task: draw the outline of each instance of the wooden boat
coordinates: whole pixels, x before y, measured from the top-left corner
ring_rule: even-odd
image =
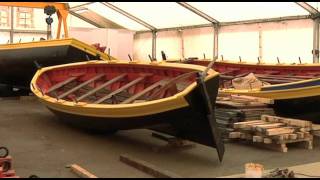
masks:
[[[95,47],[89,45],[75,39],[58,39],[56,40],[50,40],[38,41],[23,43],[6,44],[0,45],[0,95],[10,93],[13,87],[21,89],[29,89],[29,85],[32,78],[34,74],[37,70],[36,64],[43,67],[62,64],[68,63],[85,61],[88,59],[100,59],[105,60],[114,59],[106,54],[97,50]]]
[[[191,140],[212,147],[216,147],[220,158],[222,158],[224,150],[215,122],[214,110],[215,100],[217,95],[219,79],[217,73],[211,69],[200,66],[183,64],[167,63],[153,63],[121,62],[92,61],[88,62],[76,63],[43,68],[37,71],[31,83],[31,89],[36,96],[55,114],[61,119],[71,125],[90,130],[106,132],[112,132],[118,130],[124,130],[140,128],[151,128],[162,132],[160,128],[167,124],[175,130],[166,133],[182,138]],[[196,76],[201,72],[205,72],[203,76]]]
[[[285,64],[261,64],[263,63],[251,64],[242,62],[236,63],[225,61],[216,61],[213,67],[214,70],[220,73],[220,88],[219,92],[229,94],[236,94],[273,99],[275,109],[278,115],[299,118],[307,119],[317,123],[320,122],[320,78],[320,64],[293,64],[289,65]],[[260,81],[271,83],[260,88],[238,89],[232,88],[230,81],[236,78],[243,77],[252,72]],[[211,62],[208,60],[193,60],[184,62],[187,63],[205,66]]]

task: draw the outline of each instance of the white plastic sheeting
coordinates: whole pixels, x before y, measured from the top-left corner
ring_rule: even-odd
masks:
[[[255,19],[270,18],[288,16],[302,15],[306,15],[309,13],[303,9],[299,6],[293,2],[190,2],[189,4],[193,6],[206,13],[217,20],[221,22],[239,21]]]
[[[251,62],[257,62],[257,58],[259,55],[259,32],[256,27],[245,25],[239,25],[235,26],[231,26],[223,27],[220,29],[219,38],[219,59],[221,59],[221,55],[223,55],[224,59],[237,61],[239,60],[239,56],[241,56],[242,61]]]
[[[277,57],[279,57],[281,63],[297,63],[300,56],[303,63],[312,63],[313,26],[312,20],[296,20],[294,21],[288,21],[269,23],[265,23],[246,25],[241,25],[227,26],[223,27],[219,30],[218,59],[221,59],[221,55],[223,55],[224,59],[236,62],[239,62],[239,56],[241,56],[242,61],[254,63],[258,62],[257,58],[261,55],[262,57],[261,61],[267,63],[277,63]],[[185,58],[194,57],[203,58],[203,53],[205,53],[207,58],[212,59],[213,49],[213,28],[198,28],[196,29],[183,30],[184,52]],[[161,56],[160,51],[164,50],[168,56],[169,59],[178,59],[183,58],[181,51],[182,47],[178,31],[169,31],[157,37],[157,59],[160,60]],[[151,33],[144,33],[142,34],[136,34],[134,42],[134,57],[139,59],[148,60],[147,53],[151,54],[152,41],[152,37]],[[259,39],[261,46],[259,49]],[[259,38],[259,32],[262,37]]]
[[[207,59],[212,59],[213,57],[213,45],[214,37],[213,28],[209,27],[205,28],[201,28],[184,30],[183,32],[184,52],[184,56],[185,58],[190,57],[196,57],[203,58],[204,54]]]
[[[178,4],[174,2],[115,2],[113,4],[121,9],[126,11],[135,16],[158,28],[162,28],[182,26],[196,25],[210,23],[204,19],[183,7]]]
[[[287,21],[268,23],[261,23],[246,25],[223,26],[219,31],[218,56],[220,60],[222,54],[226,60],[239,61],[239,55],[245,62],[257,62],[258,56],[262,57],[261,61],[269,63],[276,63],[279,56],[281,63],[298,63],[298,58],[301,57],[303,63],[312,63],[313,29],[313,24],[311,19]],[[294,2],[187,2],[191,5],[220,22],[228,22],[291,16],[306,15],[310,15],[307,11]],[[177,30],[167,31],[162,31],[157,33],[156,47],[156,59],[161,60],[161,51],[165,52],[169,59],[178,59],[190,57],[197,57],[202,58],[205,52],[207,58],[213,59],[213,27],[184,30],[180,34]],[[187,9],[174,2],[112,2],[113,5],[125,11],[157,28],[165,28],[194,25],[209,24],[209,22]],[[127,17],[107,7],[100,3],[94,3],[85,6],[106,18],[127,28],[134,31],[149,30],[149,29]],[[136,34],[134,40],[133,55],[134,59],[148,60],[148,54],[152,54],[152,33],[145,33],[143,34]],[[316,9],[319,9],[320,4],[317,2],[307,2]],[[71,7],[80,4],[77,2],[69,3]]]
[[[246,20],[269,18],[289,16],[308,15],[308,12],[294,2],[187,2],[191,5],[212,17],[213,18],[221,22],[239,21]],[[157,28],[164,28],[184,26],[204,24],[208,24],[209,22],[187,9],[174,2],[109,2],[117,7],[125,11]],[[108,19],[117,23],[131,30],[148,30],[147,28],[139,24],[119,13],[98,2],[85,6]],[[69,7],[74,7],[82,4],[86,4],[88,2],[69,2]],[[318,2],[309,2],[313,7],[318,8]]]
[[[112,21],[122,26],[127,28],[127,29],[139,31],[137,30],[149,30],[149,29],[143,26],[127,17],[113,10],[98,2],[94,3],[93,3],[87,6],[89,9]]]

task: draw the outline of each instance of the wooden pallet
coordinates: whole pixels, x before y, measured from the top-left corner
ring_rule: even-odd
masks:
[[[313,149],[313,136],[310,132],[312,129],[312,123],[308,121],[278,117],[274,116],[263,115],[261,118],[263,120],[256,120],[245,122],[235,123],[233,132],[229,133],[229,139],[237,139],[244,140],[256,145],[275,150],[282,152],[287,152],[288,150],[287,144],[299,144],[303,145],[307,149]]]

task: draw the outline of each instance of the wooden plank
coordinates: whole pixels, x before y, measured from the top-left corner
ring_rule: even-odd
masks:
[[[240,138],[240,136],[241,132],[230,132],[229,135],[230,140],[231,139],[235,139]]]
[[[91,90],[85,94],[78,98],[77,97],[77,101],[79,101],[93,94],[106,87],[117,81],[121,80],[123,78],[128,74],[125,73],[123,74],[122,74],[106,82],[98,87],[97,87],[92,90]]]
[[[239,128],[243,127],[243,126],[248,124],[259,123],[264,122],[260,120],[252,120],[254,121],[250,121],[242,122],[234,123],[233,127],[234,125],[234,128]]]
[[[104,76],[106,75],[104,74],[98,74],[98,75],[84,82],[77,86],[66,92],[61,95],[58,96],[58,99],[60,99],[65,97],[76,91],[85,86],[93,82],[98,79],[103,77]]]
[[[98,178],[98,177],[88,171],[76,164],[72,164],[70,167],[72,172],[73,172],[82,178]]]
[[[298,140],[299,139],[303,139],[304,137],[304,133],[302,132],[296,132]]]
[[[163,170],[154,165],[144,161],[131,157],[127,155],[120,155],[120,161],[139,170],[144,172],[157,178],[181,178],[180,176],[166,170]]]
[[[118,89],[102,97],[93,103],[98,104],[99,104],[103,102],[108,99],[109,99],[113,96],[125,90],[138,83],[146,78],[146,76],[141,76],[143,77],[140,77],[134,80]]]
[[[270,138],[264,138],[263,141],[264,144],[271,144],[272,143],[272,139]]]
[[[272,129],[267,129],[266,131],[266,135],[269,136],[284,134],[289,134],[294,132],[294,129],[288,128],[276,128]]]
[[[168,81],[167,78],[166,80],[162,80],[155,83],[151,85],[142,91],[136,94],[122,102],[119,104],[127,104],[132,102],[136,100],[147,93],[151,91],[159,86],[161,86],[164,82]]]
[[[311,130],[314,131],[320,131],[320,125],[318,124],[312,124]]]
[[[264,137],[260,136],[253,136],[252,141],[255,142],[261,142],[259,143],[264,142]]]
[[[289,134],[289,139],[292,140],[293,140],[297,139],[298,135],[293,133]]]
[[[81,76],[74,76],[76,77],[71,77],[66,80],[59,83],[58,83],[50,88],[47,92],[47,94],[52,92],[68,84],[72,82]]]
[[[253,128],[259,132],[264,132],[268,129],[279,127],[284,126],[282,125],[286,125],[283,123],[269,123],[271,124],[259,125],[254,125]]]

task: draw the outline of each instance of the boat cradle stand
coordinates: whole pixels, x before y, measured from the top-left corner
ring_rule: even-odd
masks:
[[[185,150],[190,149],[196,147],[196,144],[191,142],[187,140],[182,139],[174,137],[170,137],[157,133],[152,133],[152,137],[156,138],[160,140],[166,141],[167,143],[166,145],[158,147],[153,147],[152,150],[154,152],[165,152],[173,150]]]

